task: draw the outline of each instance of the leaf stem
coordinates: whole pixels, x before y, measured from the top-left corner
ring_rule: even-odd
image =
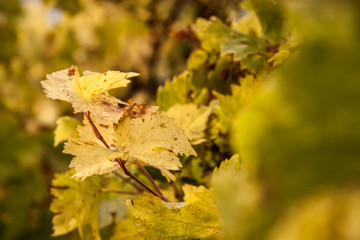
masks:
[[[106,147],[106,148],[110,148],[109,146],[101,134],[98,130],[94,123],[93,122],[90,116],[90,112],[89,111],[84,113],[90,124],[95,135]]]
[[[148,191],[154,195],[158,197],[167,202],[169,202],[169,200],[164,196],[163,195],[156,192],[149,187],[142,181],[139,179],[129,171],[128,170],[125,166],[125,165],[122,159],[120,158],[118,158],[114,160],[117,161],[120,166],[126,175],[127,175],[133,179],[141,185]]]
[[[151,176],[143,166],[137,161],[136,160],[136,164],[139,169],[145,174],[150,181],[154,187],[156,192],[162,196],[163,196],[163,195],[158,187]]]

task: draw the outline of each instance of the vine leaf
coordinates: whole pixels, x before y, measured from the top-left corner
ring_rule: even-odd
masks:
[[[186,155],[192,155],[196,156],[196,154],[183,130],[177,126],[173,119],[156,111],[154,107],[150,107],[145,105],[139,105],[135,104],[128,108],[118,123],[114,127],[117,138],[117,149],[123,156],[122,158],[126,160],[130,163],[136,160],[139,160],[144,163],[159,169],[168,177],[174,180],[174,176],[167,170],[178,170],[182,167],[177,154]]]
[[[62,117],[60,117],[56,122],[56,128],[54,132],[54,147],[58,146],[61,142],[66,141],[68,138],[73,137],[75,138],[79,136],[77,130],[76,130],[78,125],[80,125],[80,122],[74,118],[66,116]]]
[[[87,177],[94,175],[99,175],[108,174],[120,168],[117,162],[108,160],[108,156],[112,154],[115,150],[108,149],[103,147],[96,143],[91,141],[81,140],[83,139],[70,138],[66,144],[63,152],[71,154],[75,156],[72,160],[69,167],[75,168],[74,178],[80,178],[84,179]]]
[[[68,69],[55,72],[47,75],[47,80],[42,81],[41,83],[48,98],[58,99],[70,102],[73,106],[75,113],[80,112],[85,112],[89,111],[94,115],[110,120],[117,121],[122,113],[122,109],[117,105],[123,102],[116,98],[107,94],[107,91],[119,87],[126,87],[129,82],[126,78],[137,76],[137,73],[124,73],[117,71],[111,71],[101,74],[93,74],[88,72],[86,76],[80,76],[78,69],[74,65]]]
[[[112,89],[123,87],[127,87],[130,82],[127,78],[134,77],[140,75],[137,73],[126,73],[115,71],[107,71],[106,73],[101,74],[98,73],[87,75],[80,77],[75,77],[72,83],[73,88],[85,99],[87,100],[91,99],[94,95],[104,93]]]
[[[240,166],[239,155],[235,153],[228,161],[227,159],[222,162],[219,168],[215,168],[213,172],[212,178],[211,180],[214,187],[219,189],[225,186],[221,186],[224,182],[224,185],[228,185],[231,180],[235,179],[239,176],[241,167]],[[216,186],[218,185],[222,187],[220,187]]]
[[[177,126],[172,118],[158,112],[158,107],[134,104],[130,107],[124,109],[124,114],[120,119],[118,123],[114,124],[114,128],[116,136],[116,149],[108,149],[93,141],[71,138],[65,145],[64,153],[68,153],[75,156],[71,162],[70,167],[75,168],[76,173],[74,177],[83,179],[89,176],[107,174],[118,169],[120,165],[112,159],[121,158],[129,164],[139,161],[159,169],[168,178],[175,180],[175,177],[168,171],[173,170],[178,170],[182,167],[177,154],[186,155],[192,155],[196,156],[196,154],[183,130]]]
[[[113,128],[113,122],[109,120],[100,118],[96,116],[91,116],[91,119],[93,123],[96,127],[102,136],[106,141],[111,148],[115,149],[117,144],[116,135]],[[79,135],[82,140],[91,141],[98,143],[101,147],[104,144],[98,139],[94,133],[90,124],[87,118],[84,118],[83,123],[85,125],[79,125],[77,128]]]
[[[158,198],[152,199],[127,200],[127,204],[138,229],[139,234],[146,239],[221,239],[222,220],[220,216],[215,202],[212,197],[212,191],[209,190],[202,186],[198,187],[184,184],[183,188],[185,195],[185,202],[177,203],[165,203]]]
[[[175,105],[167,111],[167,115],[175,119],[176,124],[180,127],[185,131],[185,135],[189,138],[192,145],[196,145],[206,141],[205,134],[204,132],[207,126],[207,122],[210,114],[211,114],[211,108],[203,105],[199,106],[199,107],[194,104],[188,104],[184,105]]]
[[[111,236],[110,240],[125,240],[129,239],[136,240],[141,240],[143,239],[136,230],[136,226],[135,225],[131,218],[126,218],[116,224],[115,227],[113,236]]]
[[[54,231],[53,236],[63,235],[77,228],[82,239],[101,239],[98,231],[97,218],[98,206],[100,199],[100,188],[99,179],[95,177],[89,178],[85,181],[77,181],[70,178],[74,171],[70,170],[65,173],[56,175],[52,182],[51,193],[54,197],[50,206],[50,210],[55,214],[52,221]]]

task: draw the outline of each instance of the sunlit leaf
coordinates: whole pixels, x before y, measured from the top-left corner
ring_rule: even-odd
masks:
[[[125,218],[125,219],[117,223],[116,224],[115,228],[114,233],[111,237],[110,240],[129,240],[127,239],[136,240],[141,240],[143,239],[139,234],[137,231],[136,225],[135,224],[131,218]]]
[[[137,226],[139,234],[145,238],[158,239],[221,239],[221,235],[222,221],[218,211],[217,206],[213,200],[211,191],[201,186],[197,187],[189,185],[184,185],[183,188],[185,195],[185,202],[175,203],[169,203],[161,201],[159,198],[151,199],[129,200],[128,199],[127,204]]]
[[[58,119],[56,123],[57,124],[56,128],[54,132],[54,146],[56,146],[60,144],[62,142],[66,140],[71,137],[75,137],[74,138],[78,137],[78,133],[76,129],[79,124],[80,126],[80,122],[77,120],[73,118],[66,116]]]
[[[75,156],[71,162],[70,165],[71,168],[75,168],[75,173],[73,177],[78,178],[84,179],[89,176],[96,175],[108,174],[116,170],[120,167],[118,163],[114,161],[109,160],[108,156],[112,154],[115,150],[108,149],[94,142],[74,138],[70,138],[67,143],[65,143],[64,153],[71,154]]]
[[[194,90],[194,86],[191,82],[191,72],[186,71],[179,75],[173,78],[172,81],[167,81],[163,87],[159,87],[157,94],[157,103],[162,110],[166,111],[172,106],[176,104],[185,104],[191,102],[190,98],[191,94]]]
[[[100,186],[97,178],[89,178],[84,181],[77,181],[71,178],[74,170],[70,170],[63,174],[57,174],[52,182],[51,193],[54,197],[51,204],[50,209],[55,215],[53,218],[53,229],[54,231],[53,236],[63,235],[77,228],[82,239],[100,239],[97,222],[98,206],[100,198]]]
[[[140,75],[137,73],[125,73],[117,71],[109,71],[102,74],[91,74],[80,77],[75,77],[72,82],[72,86],[85,100],[89,100],[95,95],[109,91],[109,90],[121,87],[126,87],[131,81],[126,78],[134,77]]]
[[[181,128],[185,131],[185,134],[193,145],[196,145],[206,141],[204,132],[206,128],[209,115],[211,114],[211,108],[206,106],[197,106],[194,104],[188,104],[186,105],[175,105],[169,109],[166,113],[169,116],[175,119],[175,123]]]
[[[42,81],[41,83],[48,98],[58,99],[70,102],[73,106],[75,113],[80,112],[85,112],[89,111],[94,115],[110,120],[117,121],[122,113],[122,109],[117,105],[123,102],[116,98],[107,94],[106,91],[115,88],[128,86],[127,85],[129,81],[125,77],[132,77],[138,75],[135,73],[123,73],[115,71],[110,71],[103,74],[96,74],[83,76],[81,77],[76,67],[72,66],[71,68],[52,73],[47,75],[47,80]]]
[[[104,139],[112,149],[116,148],[117,141],[116,139],[116,135],[113,128],[113,122],[110,120],[100,118],[96,116],[90,116],[93,123]],[[81,125],[77,127],[77,130],[79,134],[79,136],[82,140],[95,142],[99,144],[100,146],[104,146],[102,142],[98,139],[94,133],[92,128],[87,118],[84,118],[83,123],[85,125]]]
[[[114,127],[117,137],[117,151],[123,154],[123,158],[130,161],[135,160],[139,160],[161,170],[179,170],[181,166],[178,156],[178,154],[185,155],[196,155],[196,154],[183,130],[176,125],[173,119],[163,114],[158,113],[153,107],[142,105],[133,105],[126,110],[123,116],[118,123]]]

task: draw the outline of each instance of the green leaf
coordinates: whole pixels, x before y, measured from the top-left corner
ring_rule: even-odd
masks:
[[[191,102],[190,96],[194,88],[191,82],[191,72],[185,71],[179,75],[174,77],[171,81],[167,81],[164,86],[160,87],[157,92],[157,104],[162,110],[166,111],[172,106],[176,104],[185,104]]]
[[[54,139],[54,146],[58,146],[61,142],[65,141],[69,138],[71,137],[76,138],[78,137],[78,133],[76,129],[79,124],[80,126],[80,122],[74,118],[66,116],[65,117],[61,117],[57,120],[56,124],[57,124],[54,134],[55,134]]]
[[[245,42],[241,40],[231,40],[222,44],[221,47],[221,54],[223,55],[227,54],[231,54],[235,61],[241,61],[241,68],[250,70],[251,72],[258,73],[265,67],[266,61],[266,57],[268,54],[266,51],[266,44],[259,39],[252,38],[254,39],[248,40],[251,42]]]
[[[224,220],[224,231],[225,239],[238,239],[240,238],[234,235],[234,232],[242,231],[236,228],[239,227],[239,223],[243,218],[245,212],[249,211],[252,207],[251,205],[257,194],[254,192],[249,184],[244,181],[246,178],[246,172],[242,171],[239,159],[239,155],[235,154],[228,160],[222,161],[220,167],[214,169],[211,181],[216,201],[221,209],[221,213]],[[244,224],[240,227],[247,229]],[[247,202],[251,204],[243,204]]]
[[[100,190],[99,179],[95,177],[89,178],[84,181],[78,181],[71,178],[74,172],[73,170],[70,170],[65,173],[56,175],[52,182],[51,190],[50,191],[54,198],[50,206],[50,210],[56,215],[53,218],[53,229],[54,231],[53,236],[63,235],[77,228],[82,239],[100,239],[100,236],[98,232],[97,218],[98,214],[98,207],[100,199]]]
[[[215,203],[212,197],[212,192],[203,187],[204,186],[197,187],[189,185],[184,185],[183,190],[185,194],[185,202],[177,203],[171,203],[163,202],[158,198],[152,199],[128,200],[127,204],[138,228],[138,232],[146,239],[221,239],[221,235],[222,221]]]
[[[189,70],[193,70],[197,69],[203,65],[206,61],[208,57],[206,51],[205,51],[201,49],[197,49],[192,52],[191,53],[187,61],[187,67]]]
[[[214,169],[212,179],[212,184],[214,188],[222,189],[223,185],[222,183],[229,184],[226,182],[232,181],[238,177],[240,173],[240,166],[239,155],[235,153],[228,161],[227,159],[223,161],[219,167]]]
[[[256,93],[258,89],[259,84],[259,80],[251,75],[247,75],[246,77],[241,79],[240,82],[241,85],[231,85],[232,93],[231,95],[225,95],[218,93],[214,93],[217,98],[218,99],[212,102],[213,112],[216,116],[216,119],[213,118],[211,123],[212,127],[210,129],[210,138],[214,140],[217,145],[224,151],[228,149],[228,136],[230,129],[231,124],[238,111],[239,111],[249,104]]]
[[[284,18],[282,9],[281,2],[277,0],[250,0],[250,4],[252,8],[256,13],[261,23],[263,32],[265,36],[269,37],[273,44],[277,44],[281,42],[283,36],[283,32]]]
[[[206,101],[208,97],[208,91],[204,88],[199,88],[194,86],[193,81],[197,81],[195,80],[192,71],[185,71],[179,75],[174,77],[171,81],[166,81],[165,85],[158,88],[156,99],[156,101],[161,110],[167,111],[171,106],[178,104],[184,104],[194,102],[192,103],[198,104],[202,103]]]
[[[195,32],[201,43],[201,48],[208,52],[220,52],[220,44],[231,38],[235,36],[242,36],[242,33],[236,33],[217,18],[216,17],[212,17],[208,20],[202,18],[198,18],[193,28]]]

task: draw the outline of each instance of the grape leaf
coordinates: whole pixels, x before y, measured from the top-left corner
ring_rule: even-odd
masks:
[[[223,161],[219,167],[214,169],[212,177],[212,183],[213,187],[221,189],[224,186],[220,187],[216,186],[220,184],[223,182],[227,182],[234,179],[238,176],[240,172],[240,168],[239,155],[235,153],[228,161],[227,159]]]
[[[117,143],[116,136],[116,135],[113,128],[113,122],[109,120],[100,118],[96,116],[91,116],[91,120],[105,140],[112,149],[116,148]],[[104,144],[98,139],[94,133],[90,124],[87,118],[84,118],[83,123],[85,125],[79,125],[77,128],[79,135],[82,140],[91,141],[98,143],[101,147]]]
[[[212,17],[208,20],[202,18],[198,18],[195,23],[192,27],[200,41],[202,49],[208,52],[220,52],[220,45],[224,42],[236,36],[239,37],[245,36],[240,33],[234,31],[227,26],[223,23],[217,17]]]
[[[159,87],[157,94],[157,103],[162,110],[166,111],[172,106],[176,104],[183,104],[191,102],[190,95],[193,91],[194,87],[191,82],[191,72],[186,71],[175,77],[171,81],[167,81],[164,86]]]
[[[137,73],[126,73],[115,71],[107,71],[106,73],[100,74],[93,74],[87,75],[80,77],[75,77],[72,83],[73,88],[85,99],[88,100],[92,98],[95,95],[109,91],[109,90],[121,87],[126,87],[130,81],[126,78],[134,77],[140,75]]]
[[[81,123],[79,121],[74,118],[66,116],[65,117],[61,117],[57,120],[56,125],[57,125],[54,134],[54,146],[57,146],[62,142],[66,140],[71,137],[75,138],[79,136],[77,131],[76,128]]]
[[[107,174],[119,168],[119,164],[111,159],[121,158],[129,164],[139,160],[160,170],[168,177],[174,181],[175,177],[168,170],[179,170],[182,165],[179,160],[178,154],[185,155],[196,155],[196,154],[183,130],[176,125],[173,119],[163,114],[157,112],[158,107],[134,104],[124,110],[124,114],[119,121],[114,127],[117,142],[116,149],[108,149],[101,145],[93,141],[72,138],[65,144],[64,153],[68,153],[75,156],[71,162],[70,166],[76,169],[75,178],[85,178],[92,175],[98,175]]]
[[[260,23],[259,19],[254,11],[249,6],[248,2],[244,2],[241,6],[244,13],[245,14],[236,21],[231,22],[231,28],[240,32],[260,37],[263,35],[261,23]]]
[[[85,112],[89,111],[94,115],[110,120],[117,121],[122,113],[122,109],[117,105],[124,102],[112,96],[107,95],[106,92],[111,89],[119,87],[125,87],[129,81],[125,77],[132,77],[138,75],[135,73],[123,73],[116,71],[108,71],[108,73],[88,75],[80,77],[80,75],[76,67],[72,66],[71,68],[55,72],[47,75],[47,80],[42,81],[41,83],[48,98],[58,99],[70,102],[73,106],[75,113],[80,112]]]
[[[129,161],[138,160],[161,170],[168,174],[167,170],[179,170],[182,165],[181,164],[177,155],[196,155],[196,154],[183,130],[177,126],[172,118],[154,111],[154,108],[144,105],[139,105],[135,104],[128,108],[118,123],[114,127],[117,137],[117,150],[122,154],[122,158]],[[167,175],[172,179],[175,178],[171,175]]]
[[[198,187],[184,184],[183,188],[185,195],[185,202],[175,203],[162,202],[159,198],[151,199],[131,200],[127,200],[127,204],[138,229],[139,234],[146,239],[220,239],[221,235],[222,221],[215,202],[212,197],[212,192],[201,185]]]
[[[139,234],[136,229],[136,227],[132,219],[130,218],[125,218],[125,219],[117,223],[115,227],[114,233],[110,239],[111,240],[129,240],[127,239],[136,240],[141,240],[143,239]]]
[[[205,63],[208,57],[206,51],[205,51],[201,49],[194,49],[196,50],[192,51],[187,61],[187,67],[189,70],[193,70],[197,69]]]
[[[184,105],[174,105],[165,113],[169,116],[175,119],[175,123],[181,128],[185,131],[185,134],[189,139],[192,145],[196,145],[206,141],[204,132],[207,126],[208,117],[211,113],[211,108],[203,105],[197,106],[194,104],[188,104]]]
[[[251,7],[256,13],[262,26],[262,28],[264,35],[270,38],[273,43],[277,44],[281,42],[283,36],[283,32],[284,18],[281,5],[281,1],[273,0],[250,0],[249,3]]]
[[[225,95],[218,93],[214,93],[218,99],[211,104],[214,109],[213,111],[217,118],[212,121],[211,125],[210,138],[214,140],[217,145],[224,151],[225,151],[227,147],[228,139],[227,139],[232,121],[238,111],[248,105],[259,86],[259,80],[251,75],[247,75],[246,77],[241,79],[240,82],[241,85],[231,85],[232,95]]]
[[[50,206],[50,210],[56,215],[52,219],[54,232],[53,236],[63,235],[77,228],[82,239],[100,239],[100,236],[98,232],[97,219],[98,206],[100,199],[100,190],[99,179],[95,177],[86,179],[85,181],[77,181],[70,178],[74,171],[70,170],[65,173],[55,175],[55,179],[53,179],[51,189],[50,188],[51,193],[54,197]]]
[[[115,150],[105,148],[94,142],[74,138],[70,138],[66,144],[63,152],[71,154],[75,156],[72,160],[69,167],[74,168],[76,172],[73,177],[76,178],[80,178],[84,179],[89,176],[107,174],[120,168],[118,163],[109,159],[108,160],[108,156],[115,152]]]
[[[222,56],[228,54],[233,55],[235,61],[243,61],[242,68],[246,68],[253,71],[258,72],[266,65],[267,45],[263,38],[259,37],[232,29],[223,23],[216,17],[213,17],[208,20],[199,18],[193,27],[201,43],[201,48],[210,53],[214,52],[219,53],[220,52]]]

